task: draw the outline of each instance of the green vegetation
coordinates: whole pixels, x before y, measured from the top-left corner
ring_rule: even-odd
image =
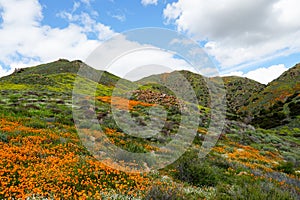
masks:
[[[187,71],[182,71],[150,76],[134,83],[119,78],[107,72],[93,70],[80,61],[61,60],[26,69],[18,70],[12,75],[0,79],[0,161],[0,199],[44,198],[53,199],[206,199],[280,199],[300,199],[300,139],[300,96],[299,77],[300,69],[298,65],[286,72],[280,77],[266,86],[245,78],[233,77],[223,78],[227,94],[227,118],[223,132],[218,142],[203,160],[198,157],[199,150],[206,136],[210,121],[210,99],[206,81],[219,81],[213,77],[209,79]],[[199,126],[193,142],[187,150],[178,160],[162,169],[143,173],[121,172],[108,166],[115,166],[116,160],[109,160],[106,165],[96,159],[83,144],[85,138],[104,155],[107,141],[126,151],[136,153],[149,153],[162,151],[164,146],[173,139],[180,128],[188,129],[192,126],[193,118],[187,123],[181,123],[182,118],[187,114],[180,108],[185,107],[192,108],[192,116],[200,118]],[[177,96],[164,84],[173,83],[179,87],[180,83],[177,78],[176,72],[182,74],[191,84],[197,97],[198,105],[191,103],[192,99],[183,102],[184,93]],[[158,126],[162,122],[162,127],[157,133],[144,137],[128,134],[122,129],[128,129],[137,133],[146,129],[149,124]],[[81,83],[75,93],[83,96],[75,102],[71,99],[75,80]],[[139,163],[132,163],[133,167],[138,164],[151,169],[154,157],[147,160],[140,159]],[[80,67],[86,67],[89,77],[78,77],[77,73]],[[125,162],[131,159],[123,152],[116,154],[117,159]],[[72,109],[82,111],[75,126]],[[77,127],[85,131],[84,137],[77,134]],[[173,144],[172,149],[180,148],[183,144]],[[115,117],[119,117],[119,123],[123,123],[123,128],[115,121]],[[114,102],[111,96],[113,92],[118,96]],[[94,115],[97,119],[84,120]],[[113,103],[115,111],[110,107]],[[102,79],[97,80],[100,74]]]
[[[297,65],[285,72],[278,78],[270,83],[260,92],[250,98],[250,104],[244,106],[240,108],[239,112],[247,111],[248,118],[249,116],[254,117],[251,123],[258,127],[267,128],[271,128],[282,125],[287,124],[293,119],[299,115],[300,97],[300,64]]]

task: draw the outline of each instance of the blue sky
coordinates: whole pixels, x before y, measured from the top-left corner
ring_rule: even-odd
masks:
[[[48,25],[55,27],[64,27],[68,26],[68,22],[65,20],[57,16],[57,14],[64,11],[71,12],[76,2],[80,4],[78,8],[74,13],[78,14],[82,12],[86,12],[90,14],[97,11],[97,16],[95,16],[95,19],[100,22],[107,26],[109,26],[116,32],[122,32],[131,29],[146,27],[159,27],[170,28],[174,29],[174,25],[166,25],[164,22],[163,11],[167,3],[171,3],[175,1],[162,1],[155,4],[151,4],[144,6],[141,2],[137,0],[133,1],[111,0],[100,0],[76,1],[68,0],[58,3],[55,1],[40,0],[40,2],[45,8],[43,13],[44,17],[43,24]],[[83,2],[91,2],[88,4]]]
[[[0,0],[0,77],[9,74],[16,68],[26,67],[56,60],[60,58],[66,58],[71,60],[78,59],[84,60],[95,48],[116,34],[133,29],[147,27],[158,27],[170,29],[181,33],[195,41],[206,51],[216,66],[221,75],[236,75],[248,77],[264,83],[268,82],[277,77],[284,71],[300,62],[300,13],[297,9],[300,5],[299,0],[261,0],[257,1],[247,0],[242,1],[234,0],[175,0],[171,1],[165,0],[67,0],[60,1],[34,0]],[[166,58],[166,64],[171,60]],[[154,53],[152,59],[156,58]],[[161,59],[161,55],[156,55]]]

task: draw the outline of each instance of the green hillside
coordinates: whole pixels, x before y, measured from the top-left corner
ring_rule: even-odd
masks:
[[[81,67],[86,72],[85,76],[92,80],[104,85],[109,86],[114,86],[120,79],[120,78],[108,72],[96,70],[88,66],[80,60],[76,60],[71,62],[65,59],[60,59],[60,60],[49,63],[36,66],[24,69],[25,68],[16,69],[14,73],[10,76],[2,78],[2,82],[3,81],[7,80],[14,83],[29,83],[33,81],[32,83],[37,83],[47,85],[48,83],[51,84],[51,79],[48,79],[44,76],[54,75],[54,76],[62,74],[72,74],[76,75]],[[100,76],[102,79],[98,80]]]
[[[222,77],[223,82],[221,86],[218,82],[220,78],[206,78],[198,74],[187,71],[178,71],[178,72],[166,73],[158,75],[153,75],[142,79],[136,82],[143,85],[142,89],[149,89],[162,92],[168,94],[172,94],[172,92],[162,85],[169,81],[172,84],[176,85],[176,81],[181,81],[175,77],[174,77],[176,73],[183,75],[192,87],[197,97],[199,104],[205,107],[209,107],[211,95],[209,90],[207,86],[208,82],[213,82],[218,88],[224,87],[226,91],[226,100],[227,114],[228,118],[233,119],[240,119],[239,112],[242,107],[247,106],[251,103],[253,97],[263,90],[266,86],[255,81],[247,78],[237,77],[233,76],[227,77]]]
[[[287,124],[292,120],[296,118],[300,115],[300,64],[297,64],[292,68],[285,72],[279,77],[275,80],[271,82],[261,91],[255,95],[250,98],[250,103],[242,107],[239,111],[244,114],[252,117],[253,119],[251,123],[254,125],[264,128],[271,128],[282,125]]]
[[[209,102],[210,102],[209,93],[206,82],[204,77],[198,74],[182,70],[184,71],[177,71],[169,73],[166,73],[158,75],[153,75],[142,79],[136,82],[139,84],[144,85],[144,88],[147,88],[169,94],[172,94],[170,90],[167,89],[164,85],[168,83],[171,85],[174,85],[180,87],[182,81],[181,79],[177,77],[177,72],[178,73],[184,77],[192,87],[193,88],[198,101],[200,105],[204,106],[208,106]]]
[[[228,112],[232,114],[237,115],[238,111],[241,107],[249,105],[251,102],[251,98],[261,91],[265,88],[265,85],[259,83],[253,80],[246,78],[236,77],[232,76],[230,77],[222,77],[226,91],[227,104]]]

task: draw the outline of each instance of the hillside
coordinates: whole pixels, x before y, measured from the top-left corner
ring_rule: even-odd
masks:
[[[182,70],[184,71],[177,71],[169,73],[166,73],[158,75],[153,75],[142,79],[136,82],[139,83],[137,84],[144,85],[144,88],[148,88],[154,90],[169,94],[172,94],[171,91],[166,88],[167,85],[175,85],[179,87],[182,87],[181,79],[178,77],[177,73],[181,74],[188,82],[192,87],[193,88],[198,101],[200,105],[204,106],[208,106],[209,102],[210,102],[209,95],[209,91],[207,87],[206,82],[204,77],[198,74]]]
[[[217,87],[221,88],[224,87],[226,91],[226,98],[227,114],[228,118],[233,119],[239,119],[238,112],[241,107],[249,105],[251,101],[251,99],[264,89],[265,85],[259,83],[253,80],[246,78],[232,76],[228,77],[222,77],[223,85],[219,85],[218,80],[220,78],[206,78],[198,74],[187,71],[177,71],[179,72],[166,73],[158,75],[153,75],[142,79],[136,82],[139,84],[142,84],[144,89],[150,88],[148,89],[159,91],[164,93],[171,94],[171,92],[162,85],[166,85],[167,82],[170,82],[175,85],[178,79],[174,78],[175,74],[178,73],[182,74],[191,85],[197,97],[199,104],[205,107],[209,107],[211,95],[207,86],[207,83],[210,82],[215,83]]]
[[[249,105],[251,102],[252,97],[256,95],[260,92],[265,88],[265,85],[259,83],[253,80],[247,78],[237,77],[232,76],[230,77],[222,77],[226,91],[227,104],[228,112],[232,114],[237,115],[239,110],[241,107]]]
[[[264,89],[257,93],[249,99],[250,104],[242,106],[239,111],[243,115],[247,115],[253,117],[251,124],[264,128],[271,128],[282,125],[287,124],[292,120],[296,118],[300,115],[300,64],[297,64],[292,68],[285,72],[279,77],[275,80],[269,83]]]
[[[76,60],[71,62],[65,59],[60,59],[60,60],[49,63],[36,66],[24,69],[25,68],[16,69],[14,73],[10,76],[4,77],[3,76],[2,81],[9,81],[13,83],[36,83],[43,85],[51,84],[53,83],[46,80],[51,81],[51,79],[47,79],[47,76],[57,76],[63,74],[68,74],[77,75],[79,68],[84,68],[86,73],[85,77],[89,77],[91,80],[107,86],[114,86],[120,79],[120,78],[108,72],[96,70],[88,66],[80,60]],[[97,79],[101,76],[100,80]],[[127,84],[129,84],[129,80],[128,82]]]
[[[134,83],[120,78],[112,74],[90,68],[80,61],[69,61],[62,59],[54,62],[19,70],[9,76],[0,79],[0,199],[179,199],[300,199],[300,161],[299,99],[299,65],[286,72],[276,80],[266,86],[249,79],[236,77],[223,77],[224,85],[227,91],[227,117],[225,127],[217,143],[203,160],[198,157],[199,150],[206,137],[215,134],[208,131],[210,123],[210,100],[206,81],[216,81],[216,78],[208,78],[186,71],[182,71],[150,76]],[[172,83],[180,90],[180,82],[176,73],[182,74],[194,89],[199,105],[194,104],[192,99],[185,99],[185,91],[176,95],[162,83]],[[274,112],[285,112],[288,124],[277,123]],[[273,129],[261,124],[264,117],[274,121]],[[76,75],[81,66],[86,67],[86,77]],[[164,167],[155,169],[160,163]],[[169,163],[170,158],[176,158]],[[123,150],[117,151],[115,147]],[[278,106],[278,101],[283,102]],[[73,91],[75,85],[77,90]]]

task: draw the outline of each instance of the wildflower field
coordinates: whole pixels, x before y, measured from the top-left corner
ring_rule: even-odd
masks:
[[[179,129],[182,114],[179,109],[181,101],[172,96],[170,92],[154,84],[146,83],[137,90],[133,98],[126,99],[126,84],[116,97],[111,97],[114,85],[118,78],[107,73],[97,87],[94,98],[84,97],[81,103],[85,105],[94,102],[95,108],[87,107],[80,117],[85,118],[93,113],[100,126],[94,126],[95,122],[83,121],[75,125],[73,117],[72,87],[76,76],[72,69],[78,67],[76,63],[63,60],[30,69],[28,73],[24,72],[0,79],[0,199],[164,199],[246,199],[300,199],[300,176],[299,127],[300,117],[294,113],[289,123],[271,128],[254,127],[239,120],[233,115],[228,115],[224,129],[217,143],[205,158],[199,158],[198,154],[204,139],[208,133],[210,108],[203,104],[195,106],[197,113],[202,120],[193,141],[182,155],[176,160],[160,169],[153,170],[149,165],[144,167],[150,170],[139,172],[129,169],[124,171],[118,170],[114,160],[103,161],[93,154],[84,143],[84,137],[92,143],[94,148],[105,151],[105,141],[131,153],[149,153],[161,151],[162,147],[174,138]],[[152,122],[159,123],[162,116],[149,118],[149,111],[158,105],[166,109],[167,116],[160,132],[154,137],[140,138],[123,131],[114,120],[111,105],[117,110],[116,114],[121,116],[127,114],[133,118],[135,123],[143,127]],[[85,80],[81,78],[86,88],[95,83],[91,80]],[[293,96],[292,102],[297,106],[299,94]],[[61,72],[60,69],[67,66],[69,70]],[[124,155],[116,156],[125,160]],[[199,99],[206,102],[202,95]],[[133,170],[137,163],[132,163]],[[79,128],[84,136],[78,133]],[[193,81],[196,85],[196,77]],[[228,86],[230,81],[226,79]],[[96,137],[101,135],[106,137]]]

